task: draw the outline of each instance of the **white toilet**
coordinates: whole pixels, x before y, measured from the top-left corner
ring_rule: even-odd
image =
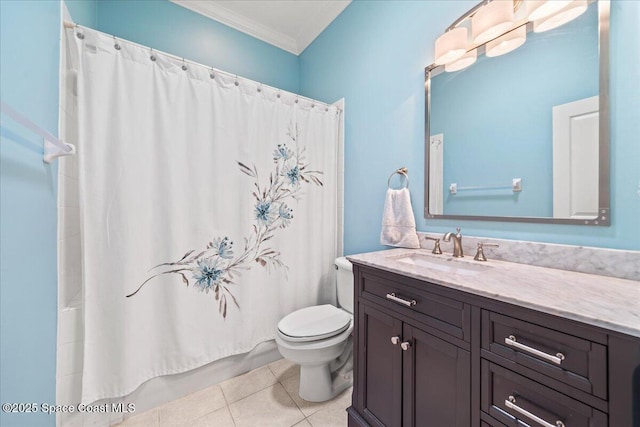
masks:
[[[307,307],[296,311],[284,317],[278,324],[276,342],[283,357],[300,365],[300,381],[299,394],[305,401],[320,402],[329,400],[352,385],[352,350],[353,346],[351,333],[353,329],[353,279],[351,262],[342,257],[335,260],[337,271],[337,296],[339,308],[329,304]]]

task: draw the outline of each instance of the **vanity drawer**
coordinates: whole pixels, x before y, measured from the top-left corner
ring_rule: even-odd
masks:
[[[607,399],[607,346],[583,338],[492,312],[482,310],[482,348],[490,352],[548,376],[590,394],[603,399]],[[560,320],[557,325],[560,329],[563,325]]]
[[[606,414],[580,402],[520,375],[482,359],[481,372],[481,410],[508,426],[539,425],[553,427],[557,426],[576,427],[606,427],[608,423]]]
[[[453,299],[396,281],[388,277],[383,277],[366,272],[361,275],[358,292],[362,298],[389,308],[459,339],[469,341],[468,332],[470,328],[469,321],[469,306]]]

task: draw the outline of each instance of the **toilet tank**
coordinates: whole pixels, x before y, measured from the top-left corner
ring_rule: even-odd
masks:
[[[354,297],[354,282],[352,270],[352,264],[344,257],[340,257],[335,260],[335,264],[337,271],[336,277],[337,293],[338,306],[352,314],[354,309],[353,301]]]

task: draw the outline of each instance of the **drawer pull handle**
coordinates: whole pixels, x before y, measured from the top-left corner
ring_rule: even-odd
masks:
[[[394,346],[395,345],[399,344],[401,340],[399,336],[395,336],[391,337],[391,342]]]
[[[414,306],[417,304],[416,300],[407,300],[399,297],[394,293],[389,293],[391,294],[386,294],[386,298],[397,303],[404,305],[408,307]]]
[[[565,427],[565,425],[562,421],[558,420],[554,424],[550,423],[543,419],[520,407],[515,404],[516,400],[514,396],[510,395],[506,401],[505,399],[505,405],[509,408],[530,419],[536,422],[545,427]]]
[[[554,363],[560,366],[565,357],[563,354],[559,352],[554,356],[541,351],[523,344],[519,343],[514,335],[510,335],[509,337],[505,338],[505,344],[516,348],[532,354]]]
[[[411,342],[407,341],[405,341],[400,344],[403,351],[406,351],[410,349],[411,347]]]

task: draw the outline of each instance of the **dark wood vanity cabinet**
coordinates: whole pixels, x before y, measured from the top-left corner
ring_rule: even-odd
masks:
[[[429,427],[550,427],[640,427],[640,339],[392,273],[355,263],[354,389],[352,406],[348,409],[350,426]]]
[[[392,311],[372,303],[362,302],[359,308],[357,340],[360,353],[356,376],[359,390],[363,390],[356,405],[365,422],[373,426],[424,426],[433,423],[440,426],[467,427],[470,421],[470,356],[468,351],[460,348],[427,332],[428,328],[415,326],[411,322],[402,320]]]
[[[470,319],[470,307],[441,293],[428,292],[413,286],[405,280],[397,281],[376,272],[364,271],[356,269],[357,280],[356,311],[356,365],[354,403],[352,417],[357,417],[356,425],[420,427],[429,426],[469,427],[471,420],[471,372],[469,339]]]

